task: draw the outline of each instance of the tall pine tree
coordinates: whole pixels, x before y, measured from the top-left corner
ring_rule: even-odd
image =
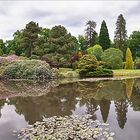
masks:
[[[116,24],[116,29],[114,39],[115,47],[120,49],[124,52],[122,53],[125,53],[127,46],[127,33],[126,26],[126,22],[122,14],[121,13],[118,17]]]
[[[87,27],[85,31],[87,41],[88,47],[94,46],[96,44],[97,38],[97,32],[95,30],[96,26],[96,22],[92,21],[88,21],[86,24]]]
[[[109,48],[110,48],[111,45],[108,31],[106,24],[107,23],[103,20],[102,24],[101,25],[99,37],[99,43],[102,47],[104,51],[105,50]]]
[[[37,43],[39,32],[40,34],[41,29],[38,24],[39,23],[36,23],[32,21],[27,24],[26,25],[25,29],[23,30],[22,37],[22,45],[21,45],[24,49],[25,47],[25,52],[27,57],[31,57],[32,55],[33,49],[35,48],[35,44]]]

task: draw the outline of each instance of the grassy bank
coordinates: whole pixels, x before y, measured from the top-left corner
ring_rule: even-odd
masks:
[[[79,73],[78,70],[74,70],[70,68],[59,68],[59,73],[61,78],[78,78],[79,77]]]
[[[140,76],[140,70],[130,70],[120,69],[118,70],[113,70],[113,75],[116,76]]]
[[[78,78],[79,76],[78,70],[73,70],[69,68],[61,68],[60,67],[59,72],[61,76],[61,77],[66,78]],[[130,70],[121,69],[117,70],[113,70],[113,76],[140,76],[140,70]]]

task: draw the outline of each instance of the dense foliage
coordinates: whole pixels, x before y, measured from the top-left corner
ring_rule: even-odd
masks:
[[[121,69],[123,66],[123,54],[121,50],[114,48],[110,48],[106,50],[105,50],[102,55],[101,58],[102,61],[105,62],[104,66],[105,68],[114,69]]]
[[[138,69],[140,69],[140,58],[136,58],[135,60],[135,64],[134,62],[135,65],[135,68]]]
[[[21,47],[25,50],[25,53],[27,57],[31,57],[33,52],[38,40],[38,35],[40,32],[41,31],[39,26],[38,23],[36,23],[32,21],[28,23],[22,33],[21,41],[21,45],[20,43]]]
[[[38,60],[19,60],[17,61],[16,61],[8,65],[3,72],[2,77],[10,79],[32,79],[47,80],[53,78],[55,78],[55,74],[54,76],[53,72],[56,74],[50,67],[46,62]]]
[[[99,67],[99,63],[94,55],[84,55],[80,60],[78,64],[79,72],[80,77],[98,77],[102,76],[100,77],[107,76],[113,76],[113,72],[112,71],[107,69],[103,69],[102,67]]]
[[[103,52],[103,50],[101,46],[99,45],[94,45],[94,46],[87,49],[88,54],[94,55],[97,59],[97,60],[101,60],[101,56]]]
[[[49,64],[51,68],[54,67],[58,68],[63,67],[76,69],[77,67],[81,65],[80,72],[89,70],[91,75],[98,75],[98,72],[102,73],[108,72],[100,67],[106,68],[113,69],[119,69],[123,68],[123,64],[129,65],[128,64],[123,61],[125,57],[127,45],[131,49],[133,58],[135,62],[135,68],[139,68],[140,63],[137,57],[140,57],[140,31],[135,31],[131,34],[129,38],[127,38],[126,21],[121,13],[118,17],[116,24],[115,36],[114,37],[114,42],[111,42],[109,35],[107,26],[105,21],[102,22],[99,34],[99,38],[96,29],[96,22],[92,20],[87,21],[86,24],[85,35],[80,35],[76,37],[70,34],[64,26],[60,25],[53,26],[52,28],[45,28],[40,27],[38,23],[32,21],[26,24],[24,28],[16,31],[13,35],[13,39],[4,41],[0,38],[0,56],[4,57],[9,55],[14,54],[21,57],[21,56],[29,59],[33,59],[44,60]],[[99,65],[94,69],[95,64]],[[131,57],[126,56],[127,59]],[[100,45],[94,45],[98,43]]]
[[[104,51],[105,50],[109,48],[110,48],[111,45],[108,31],[107,26],[105,21],[103,19],[103,23],[102,21],[99,37],[99,43],[102,47]]]
[[[128,48],[127,47],[126,56],[125,69],[134,69],[133,58],[132,57],[131,50]]]
[[[135,59],[136,57],[140,57],[140,31],[133,31],[129,38],[128,43],[129,48],[131,49],[133,58]]]

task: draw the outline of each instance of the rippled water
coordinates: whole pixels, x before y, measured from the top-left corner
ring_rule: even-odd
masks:
[[[17,138],[12,135],[12,130],[18,130],[25,127],[29,124],[33,124],[35,121],[40,120],[44,117],[59,116],[72,115],[76,114],[80,115],[85,114],[91,114],[93,120],[97,119],[110,124],[111,129],[116,133],[116,140],[140,140],[140,79],[128,79],[126,80],[89,82],[76,82],[67,84],[59,85],[58,87],[52,88],[45,84],[33,84],[25,82],[12,82],[0,83],[0,140],[16,140]],[[43,95],[39,96],[26,96],[29,94],[33,95],[37,95],[38,93]],[[20,95],[24,94],[24,96]]]

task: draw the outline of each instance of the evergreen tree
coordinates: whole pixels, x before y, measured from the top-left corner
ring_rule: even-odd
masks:
[[[27,27],[23,30],[22,39],[22,46],[25,50],[25,52],[27,56],[27,57],[31,57],[33,50],[35,47],[36,43],[38,39],[38,36],[40,32],[40,28],[38,24],[39,23],[36,23],[32,21],[30,22],[25,26]]]
[[[120,49],[124,52],[122,53],[125,53],[127,46],[127,33],[126,26],[126,22],[122,14],[121,13],[118,17],[116,24],[116,29],[114,39],[115,47]]]
[[[102,47],[104,51],[105,50],[109,48],[110,48],[111,45],[108,31],[106,24],[106,23],[103,19],[103,23],[102,21],[99,37],[99,43]]]
[[[134,67],[132,55],[131,51],[128,47],[126,53],[126,58],[125,69],[133,69]]]
[[[94,46],[97,42],[96,43],[97,39],[97,32],[95,30],[96,26],[96,22],[92,21],[88,21],[86,24],[87,27],[85,31],[86,31],[86,35],[87,43],[89,47]]]

